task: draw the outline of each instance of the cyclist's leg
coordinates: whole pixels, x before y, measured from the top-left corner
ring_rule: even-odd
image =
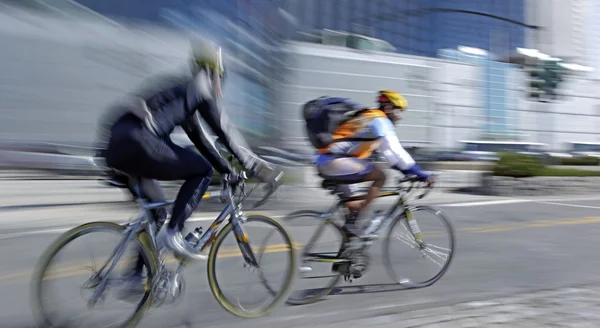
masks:
[[[171,218],[166,228],[162,230],[158,237],[167,246],[176,254],[189,258],[199,255],[193,249],[184,239],[182,233],[185,222],[197,208],[203,196],[207,190],[212,179],[212,167],[209,162],[200,155],[190,150],[179,148],[177,152],[180,159],[193,166],[197,173],[191,175],[187,175],[184,183],[180,189],[175,201]]]
[[[157,180],[151,179],[142,178],[140,182],[141,191],[143,197],[147,198],[150,202],[159,202],[167,200],[164,193]],[[164,208],[150,210],[157,226],[157,234],[167,218],[167,210]],[[136,262],[133,272],[134,276],[141,276],[143,270],[144,260],[140,253]],[[134,182],[131,178],[129,182],[130,188],[130,192],[133,187]]]
[[[107,164],[131,175],[152,179],[163,180],[185,180],[176,198],[168,228],[161,231],[168,231],[165,242],[172,248],[176,246],[186,247],[181,234],[184,222],[196,208],[209,185],[212,177],[212,167],[208,161],[198,153],[178,146],[168,139],[158,138],[141,127],[140,121],[130,120],[112,129],[112,135],[107,154]],[[178,247],[175,251],[183,255],[189,255]]]
[[[385,173],[380,169],[373,165],[373,169],[367,174],[363,178],[363,182],[373,181],[372,185],[370,186],[365,199],[361,201],[357,201],[347,202],[346,205],[350,210],[356,213],[363,213],[366,208],[370,205],[375,198],[380,192],[385,183],[386,179]]]
[[[361,213],[362,213],[378,194],[385,183],[386,178],[384,172],[378,168],[371,162],[365,159],[360,159],[352,157],[343,157],[334,159],[326,163],[317,166],[320,175],[329,180],[341,183],[342,192],[350,193],[348,184],[352,184],[373,181],[373,183],[370,187],[365,200],[349,202],[345,204],[351,212],[346,219],[346,227],[352,227]]]
[[[385,181],[385,174],[371,162],[367,160],[349,157],[339,158],[317,165],[318,173],[324,178],[341,184],[337,187],[342,194],[342,198],[347,198],[353,195],[349,185],[363,182],[374,181],[371,186],[364,201],[354,201],[345,203],[349,210],[343,229],[345,234],[350,238],[356,237],[361,231],[356,225],[359,216],[378,194]],[[335,262],[332,266],[332,271],[347,273],[349,268],[348,264],[341,265]],[[348,249],[347,245],[343,244],[339,250],[337,256],[342,256]]]
[[[151,202],[161,202],[166,201],[166,197],[160,185],[157,180],[153,179],[142,178],[140,182],[143,195]],[[157,226],[157,231],[160,229],[166,220],[167,216],[167,210],[164,208],[160,208],[151,210],[154,219],[155,219]]]

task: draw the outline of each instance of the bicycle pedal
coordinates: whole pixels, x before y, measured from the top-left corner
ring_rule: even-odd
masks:
[[[362,273],[358,272],[353,272],[352,275],[353,279],[358,279],[362,277]]]

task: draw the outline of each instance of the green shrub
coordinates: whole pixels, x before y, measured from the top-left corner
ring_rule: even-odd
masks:
[[[600,158],[591,156],[587,156],[585,157],[563,158],[560,159],[560,164],[562,165],[583,166],[596,166],[600,164]]]
[[[502,153],[493,170],[495,176],[524,177],[530,177],[537,176],[545,167],[541,162],[540,158],[532,156],[513,153]]]
[[[520,178],[526,177],[543,176],[570,177],[589,177],[600,176],[600,171],[583,170],[570,168],[562,168],[548,167],[542,164],[541,159],[534,156],[512,153],[505,153],[501,155],[499,160],[494,167],[493,172],[495,176],[504,176]]]

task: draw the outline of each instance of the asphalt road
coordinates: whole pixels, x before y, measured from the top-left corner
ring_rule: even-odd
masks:
[[[600,197],[510,199],[441,194],[433,194],[428,202],[439,206],[454,222],[457,241],[455,257],[448,273],[434,286],[421,289],[406,290],[391,283],[381,262],[381,244],[375,244],[370,251],[372,262],[369,270],[364,277],[351,283],[342,283],[326,300],[305,306],[282,306],[269,316],[250,320],[237,318],[223,310],[214,300],[207,283],[205,261],[194,265],[185,270],[187,288],[180,304],[151,310],[140,327],[296,327],[317,326],[355,319],[373,318],[375,323],[377,316],[473,300],[482,300],[522,292],[599,283],[600,258],[596,254],[598,236],[600,232]],[[0,271],[0,316],[3,327],[33,327],[29,303],[29,278],[40,253],[67,227],[97,219],[120,221],[133,213],[131,206],[123,202],[124,196],[119,190],[99,188],[92,182],[12,182],[0,182],[0,245],[4,251]],[[242,272],[234,257],[230,263],[226,263],[220,276],[228,282],[226,294],[252,298],[259,295],[261,289],[255,277]],[[325,209],[332,199],[318,196],[317,191],[304,191],[304,197],[288,197],[262,212],[275,215],[283,214],[294,202],[297,208]],[[107,239],[85,241],[68,257],[69,265],[90,265],[89,252],[105,254],[111,244]],[[71,268],[62,277],[77,298],[83,275],[80,269]],[[311,227],[305,224],[301,228],[290,224],[290,229],[299,243],[305,240]],[[197,214],[189,225],[209,224],[210,214]],[[99,318],[112,318],[128,305],[123,305]],[[282,263],[280,252],[273,252],[273,265]],[[413,272],[409,261],[404,272]],[[218,210],[218,204],[213,204],[209,211]],[[76,302],[68,303],[82,306],[80,297]],[[80,327],[90,326],[87,320]],[[427,231],[424,223],[420,229]],[[297,281],[304,286],[306,281]]]

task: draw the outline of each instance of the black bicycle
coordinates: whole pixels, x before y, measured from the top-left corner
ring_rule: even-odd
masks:
[[[76,316],[67,315],[64,322],[59,323],[51,306],[59,304],[84,305],[89,309],[104,305],[112,305],[115,315],[108,314],[100,317],[102,327],[109,319],[120,320],[114,327],[134,327],[139,323],[148,307],[174,303],[182,293],[185,285],[181,271],[188,262],[181,259],[167,259],[165,250],[156,242],[157,227],[150,210],[171,206],[173,201],[150,203],[143,197],[139,183],[135,186],[136,199],[143,212],[130,223],[122,225],[110,222],[93,222],[76,227],[66,232],[50,245],[39,260],[32,278],[32,307],[36,320],[44,327],[82,326],[79,320],[85,320],[87,328],[92,326],[90,313],[76,312]],[[232,314],[247,318],[264,316],[288,298],[295,275],[296,259],[291,236],[276,219],[261,215],[245,215],[241,203],[250,195],[244,190],[245,174],[224,176],[222,191],[206,193],[203,198],[218,198],[227,204],[206,232],[201,235],[200,227],[195,230],[197,237],[194,248],[200,253],[206,246],[211,245],[207,266],[208,281],[212,293],[220,305]],[[215,273],[216,263],[232,259],[234,267],[229,267],[229,272],[250,270],[258,272],[261,280],[267,279],[255,254],[263,254],[268,251],[283,254],[287,261],[272,262],[282,267],[284,276],[278,290],[271,289],[267,290],[268,300],[252,307],[242,306],[239,299],[232,299],[224,294],[221,287],[236,282]],[[111,245],[107,239],[111,234],[116,237],[116,246],[100,266],[95,265],[98,259],[93,258],[91,265],[72,265],[53,271],[50,267],[68,244],[81,237],[101,232],[109,233],[93,246]],[[119,289],[127,279],[114,274],[122,264],[119,259],[128,259],[130,265],[138,254],[142,254],[145,270],[145,287],[138,300],[126,302],[135,304],[134,310],[121,319],[116,319],[116,312],[122,312],[124,305],[104,301],[110,289]],[[80,289],[83,302],[70,300],[61,303],[52,298],[50,304],[45,303],[49,296],[56,296],[64,290],[59,287],[53,295],[47,283],[74,276],[84,277],[84,282]],[[246,229],[248,223],[259,223],[262,229],[269,228],[280,236],[282,241],[275,245],[263,245],[264,249],[252,249]],[[261,201],[256,202],[253,208],[263,205],[278,185],[274,183]],[[222,247],[223,242],[232,232],[235,238],[234,246],[229,249]],[[131,257],[124,256],[127,245],[134,245]],[[167,263],[176,263],[176,270],[167,268]],[[223,228],[219,228],[228,216],[230,221]],[[235,197],[238,191],[240,199],[236,202]],[[90,240],[81,246],[91,245]],[[78,257],[83,251],[78,248]]]
[[[296,305],[313,303],[328,295],[338,283],[343,275],[347,281],[361,277],[369,267],[370,261],[367,251],[376,239],[384,236],[382,254],[387,273],[394,282],[412,288],[430,286],[439,280],[448,269],[454,253],[455,239],[453,226],[448,218],[439,210],[429,206],[412,206],[407,204],[410,193],[420,189],[426,190],[415,198],[420,199],[424,197],[432,190],[433,186],[425,187],[415,178],[408,177],[398,180],[399,186],[381,193],[378,198],[394,196],[400,196],[397,202],[383,215],[378,210],[368,229],[370,232],[369,237],[350,241],[342,229],[343,220],[336,222],[335,215],[341,209],[347,210],[343,204],[350,201],[363,200],[366,194],[343,199],[337,183],[325,180],[321,186],[341,198],[332,208],[325,212],[303,210],[291,213],[284,218],[287,226],[294,229],[296,241],[301,236],[310,236],[304,244],[299,265],[300,277],[311,283],[324,278],[327,282],[316,282],[316,286],[300,288],[288,298],[287,303]],[[406,256],[416,255],[416,260],[423,259],[433,267],[425,279],[409,278],[410,274],[416,267],[417,261]],[[391,243],[395,241],[409,247],[409,253],[395,257],[392,252],[400,248]],[[432,223],[442,223],[439,227],[422,231],[423,225],[427,226]],[[433,214],[433,219],[417,218],[421,213]],[[402,276],[393,268],[396,263],[404,269]],[[324,265],[324,272],[320,274],[315,272],[318,264]],[[346,251],[340,253],[342,244],[346,244]],[[318,243],[318,238],[323,238],[324,242]],[[316,231],[311,234],[316,225]],[[268,235],[264,242],[268,241]]]

